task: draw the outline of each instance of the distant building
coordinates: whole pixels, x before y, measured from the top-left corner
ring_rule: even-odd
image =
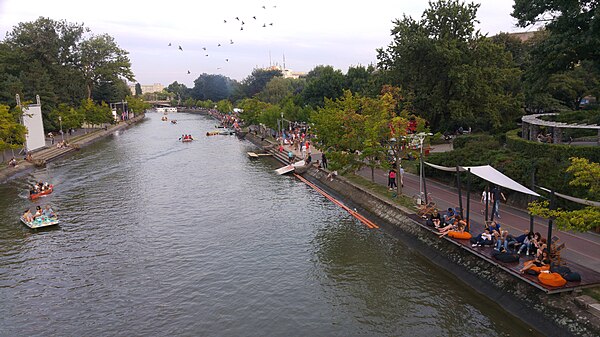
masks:
[[[290,78],[297,79],[301,77],[305,76],[308,74],[305,72],[301,72],[293,71],[290,69],[286,69],[284,66],[283,68],[278,65],[273,65],[266,68],[264,69],[269,70],[278,70],[282,72],[283,78]]]
[[[165,87],[161,84],[159,83],[155,83],[151,85],[147,85],[141,84],[141,86],[142,94],[151,93],[162,92],[164,88]],[[135,84],[131,85],[129,85],[129,88],[132,94],[135,95]]]

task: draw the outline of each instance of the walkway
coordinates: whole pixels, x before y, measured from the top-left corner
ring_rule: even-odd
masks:
[[[579,233],[556,230],[554,227],[553,234],[559,237],[561,242],[565,243],[566,247],[560,256],[579,264],[600,272],[600,235],[592,232]],[[529,216],[527,211],[503,204],[499,207],[501,218],[496,220],[512,234],[520,234],[529,229]],[[458,206],[458,196],[457,189],[432,180],[427,178],[427,191],[432,194],[433,201],[437,204],[440,210]],[[470,218],[473,233],[478,233],[482,231],[485,217],[479,212],[484,207],[480,201],[480,193],[476,195],[471,195],[470,211]],[[407,173],[404,177],[404,185],[403,194],[411,196],[419,193],[419,176]],[[540,232],[544,238],[547,234],[547,221],[537,217],[534,222],[534,232]],[[377,183],[387,186],[387,171],[377,170],[375,179]],[[357,173],[367,179],[371,177],[370,169],[366,168]],[[463,208],[466,209],[466,196],[463,190]]]

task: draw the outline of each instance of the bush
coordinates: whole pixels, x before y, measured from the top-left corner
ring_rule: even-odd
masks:
[[[500,148],[501,144],[499,143],[497,139],[490,135],[484,134],[471,134],[469,135],[462,135],[455,138],[453,142],[453,148],[456,149],[464,148],[472,144],[477,144],[477,146],[484,147],[490,149],[496,149]]]

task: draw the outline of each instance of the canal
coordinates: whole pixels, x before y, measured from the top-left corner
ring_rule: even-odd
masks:
[[[208,116],[185,114],[172,115],[179,123],[160,122],[160,114],[148,114],[145,121],[61,160],[0,185],[0,336],[180,335],[191,336],[504,336],[535,335],[525,324],[432,263],[384,230],[370,230],[294,177],[274,175],[272,160],[249,161],[245,153],[255,147],[232,136],[204,136],[216,123]],[[17,216],[26,208],[48,203],[62,216],[60,227],[34,231],[20,224]],[[39,179],[56,184],[54,193],[35,204],[26,199],[28,186]],[[191,144],[176,141],[183,133],[197,136]]]

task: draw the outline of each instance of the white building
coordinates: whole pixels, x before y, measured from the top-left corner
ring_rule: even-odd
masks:
[[[162,92],[164,88],[164,86],[160,83],[155,83],[151,85],[147,85],[141,84],[141,86],[142,94],[151,93]],[[134,94],[135,96],[135,84],[131,85],[129,85],[129,88],[133,96]]]

